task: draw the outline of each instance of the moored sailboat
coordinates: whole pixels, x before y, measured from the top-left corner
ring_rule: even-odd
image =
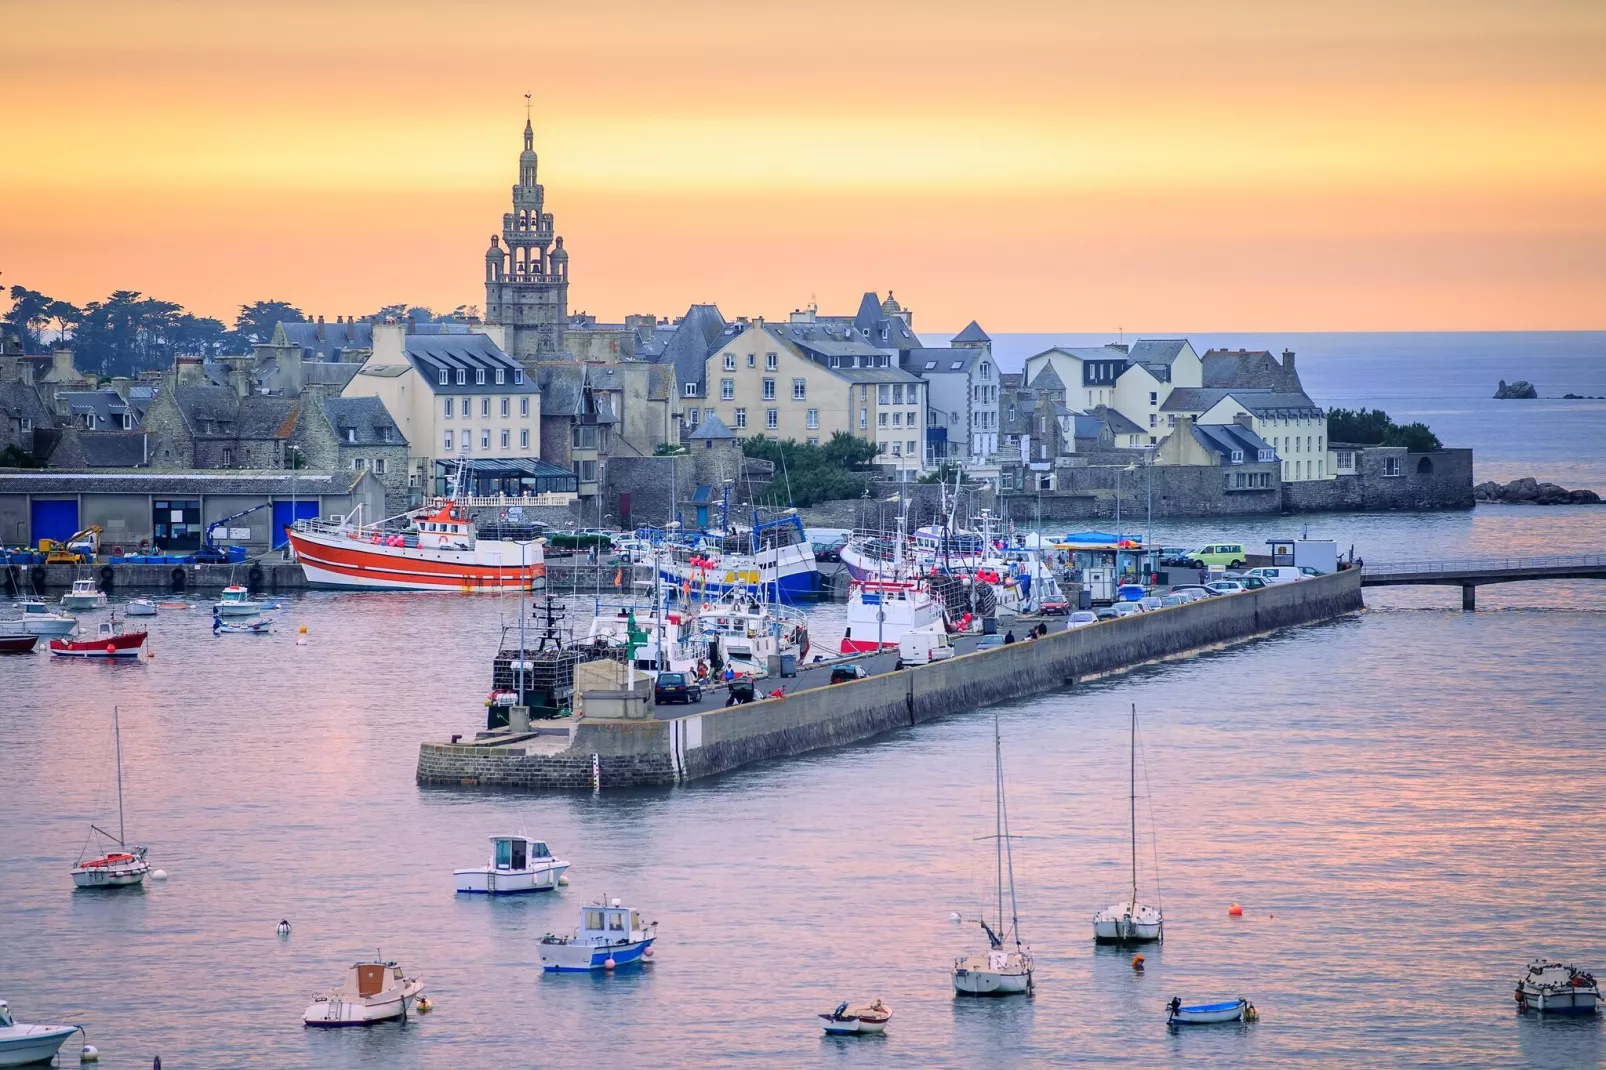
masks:
[[[118,809],[118,832],[115,838],[116,850],[108,850],[98,857],[85,859],[82,855],[71,871],[75,887],[104,888],[127,887],[141,884],[151,868],[146,858],[147,849],[142,846],[128,847],[126,839],[120,735],[120,715],[118,707],[114,707],[114,745],[116,765]],[[85,851],[97,835],[108,840],[114,839],[109,833],[92,824]]]
[[[985,953],[957,958],[951,973],[956,994],[973,996],[1034,995],[1032,950],[1021,943],[1001,755],[1001,739],[995,714],[995,794],[996,810],[994,838],[996,842],[996,928],[979,919],[978,923],[988,937],[989,947]],[[1010,913],[1008,927],[1004,922],[1004,885],[1007,873]],[[1005,946],[1012,936],[1014,948]]]
[[[1136,716],[1134,703],[1132,707],[1129,783],[1131,863],[1131,881],[1128,896],[1124,902],[1114,904],[1094,916],[1094,936],[1098,943],[1137,943],[1163,941],[1164,933],[1162,912],[1159,908],[1146,905],[1138,901],[1135,770],[1136,748]]]

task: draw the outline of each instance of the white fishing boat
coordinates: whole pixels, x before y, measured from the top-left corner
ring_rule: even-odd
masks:
[[[501,895],[553,890],[571,863],[554,857],[545,843],[522,835],[495,835],[490,837],[493,847],[493,854],[485,866],[453,870],[457,893]]]
[[[125,839],[125,817],[120,739],[120,713],[115,705],[113,718],[118,810],[118,832],[116,837],[92,824],[85,846],[71,872],[75,886],[81,888],[115,888],[141,885],[151,867],[146,858],[147,850],[144,846],[128,846]],[[97,857],[85,858],[84,853],[99,840],[115,842],[116,850],[109,849]]]
[[[124,611],[126,617],[147,616],[158,616],[157,604],[150,599],[140,598],[131,600],[126,604]]]
[[[1180,998],[1174,997],[1167,1006],[1169,1024],[1212,1024],[1238,1021],[1245,1022],[1257,1020],[1258,1014],[1250,1001],[1243,999],[1191,1005],[1183,1004]]]
[[[1131,877],[1128,898],[1096,914],[1093,923],[1095,941],[1102,943],[1138,943],[1164,941],[1163,914],[1159,908],[1146,905],[1138,900],[1135,773],[1136,741],[1136,727],[1135,703],[1132,708],[1129,778]]]
[[[64,1042],[81,1027],[75,1025],[18,1023],[14,1020],[5,1001],[0,999],[0,1067],[24,1066],[51,1062]]]
[[[1517,984],[1515,998],[1521,1010],[1534,1010],[1541,1013],[1594,1014],[1600,999],[1599,987],[1593,975],[1557,961],[1540,959],[1529,964],[1527,973]]]
[[[824,1020],[824,1032],[829,1035],[878,1035],[883,1033],[893,1013],[879,998],[866,1005],[853,1007],[848,1001],[841,1002],[832,1012],[821,1013],[817,1016]]]
[[[897,648],[906,632],[933,627],[942,627],[946,619],[945,607],[922,580],[903,581],[871,579],[852,583],[847,608],[847,623],[839,649],[843,656]]]
[[[276,604],[252,599],[247,588],[239,585],[230,585],[224,589],[218,601],[213,604],[212,609],[214,616],[231,617],[255,616],[266,609],[276,608]]]
[[[995,802],[996,894],[996,928],[980,918],[978,923],[987,936],[989,947],[984,954],[956,958],[951,974],[956,994],[974,996],[1034,995],[1032,950],[1021,943],[1004,784],[999,726],[995,713]],[[1004,913],[1004,888],[1007,875],[1009,898],[1009,923],[1006,928]],[[1005,945],[1013,937],[1013,948]]]
[[[656,608],[649,603],[610,604],[597,600],[586,641],[600,646],[625,648],[629,662],[634,668],[654,679],[660,671],[697,674],[699,664],[711,668],[711,656],[717,652],[721,663],[725,657],[716,637],[704,637],[693,610],[670,609],[661,602]]]
[[[23,599],[14,604],[22,611],[20,616],[0,619],[0,631],[9,634],[29,634],[44,637],[63,637],[74,633],[78,627],[77,619],[67,614],[54,612],[50,606],[38,599]]]
[[[539,945],[539,956],[545,972],[585,972],[605,970],[650,960],[656,935],[656,923],[643,923],[637,909],[623,907],[620,900],[616,898],[587,905],[580,909],[580,926],[571,937],[546,933]]]
[[[697,610],[697,628],[706,640],[720,644],[725,661],[741,676],[762,676],[767,674],[771,657],[791,657],[801,666],[810,648],[807,616],[803,611],[740,592],[732,592],[717,601],[705,603]]]
[[[352,964],[343,984],[330,992],[316,994],[304,1014],[304,1025],[320,1027],[359,1026],[403,1018],[421,996],[424,986],[421,979],[407,977],[395,962],[379,960],[375,959]]]
[[[92,578],[80,578],[73,581],[72,589],[61,597],[61,603],[64,608],[71,610],[88,610],[102,608],[107,605],[107,595],[99,589]]]

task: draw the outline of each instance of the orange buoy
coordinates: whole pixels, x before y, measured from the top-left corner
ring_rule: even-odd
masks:
[[[1229,906],[1227,913],[1230,917],[1241,917],[1243,914],[1243,908],[1238,904],[1234,903]]]
[[[1142,972],[1144,969],[1145,957],[1140,953],[1134,955],[1131,961],[1131,966],[1134,971]]]

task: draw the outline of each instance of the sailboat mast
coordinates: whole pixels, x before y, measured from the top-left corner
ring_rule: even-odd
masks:
[[[1130,785],[1129,792],[1132,878],[1131,889],[1131,902],[1135,904],[1136,898],[1137,871],[1136,866],[1135,796],[1135,702],[1131,708],[1131,734],[1129,767]]]
[[[1011,925],[1017,949],[1021,947],[1018,919],[1018,909],[1013,872],[1013,861],[1006,801],[1003,780],[1000,741],[997,756],[999,791],[999,807],[1001,822],[1001,830],[1006,860],[1010,894]],[[995,737],[997,733],[996,716],[995,716]],[[1003,895],[1000,887],[1000,901]]]
[[[120,743],[120,727],[118,707],[114,705],[114,744],[116,759],[117,782],[119,815],[119,834],[118,841],[120,846],[126,845],[125,839],[123,791]]]
[[[997,717],[995,713],[995,841],[997,860],[997,905],[998,933],[1003,934],[1003,853],[1005,849],[1003,823],[1003,794],[1001,752],[1001,741]]]

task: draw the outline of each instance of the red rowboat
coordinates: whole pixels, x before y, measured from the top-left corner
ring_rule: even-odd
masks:
[[[57,638],[50,641],[49,648],[53,655],[63,657],[107,659],[130,659],[139,657],[146,642],[148,633],[144,631],[126,632],[122,622],[114,618],[109,622],[102,622],[94,638],[71,641]]]

